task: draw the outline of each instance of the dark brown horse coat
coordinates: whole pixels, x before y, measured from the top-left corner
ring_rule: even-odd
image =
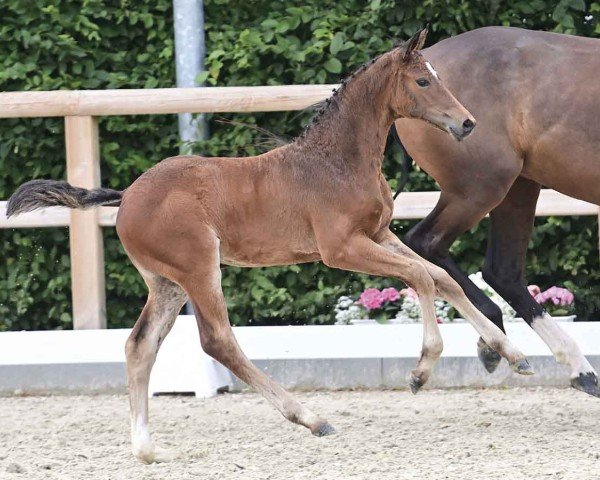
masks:
[[[475,286],[448,256],[448,249],[458,236],[476,224],[489,212],[491,217],[490,239],[483,273],[485,278],[543,338],[558,360],[571,366],[572,385],[594,395],[599,395],[596,374],[572,340],[548,318],[527,291],[524,276],[525,254],[532,230],[536,203],[541,185],[600,205],[600,40],[512,28],[490,27],[469,32],[441,42],[423,51],[456,96],[478,118],[479,126],[468,142],[456,143],[429,126],[406,119],[397,120],[396,125],[401,141],[414,160],[438,182],[442,190],[440,201],[432,213],[409,232],[406,242],[426,258],[443,267],[458,281],[474,304],[497,325],[502,327],[502,315],[499,308]],[[499,358],[480,340],[478,353],[489,371],[494,371]]]

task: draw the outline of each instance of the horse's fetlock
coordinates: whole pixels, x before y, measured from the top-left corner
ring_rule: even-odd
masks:
[[[443,341],[441,340],[435,340],[429,344],[427,348],[427,352],[429,356],[435,358],[439,358],[441,355],[443,351],[444,346],[443,345]]]

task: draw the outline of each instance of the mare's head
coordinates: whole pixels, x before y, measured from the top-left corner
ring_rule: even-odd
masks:
[[[475,128],[475,119],[470,113],[452,94],[444,85],[431,64],[427,62],[419,51],[424,45],[428,29],[422,29],[401,46],[393,52],[395,63],[399,64],[399,68],[391,104],[394,115],[400,117],[421,119],[450,134],[457,140],[462,140]]]

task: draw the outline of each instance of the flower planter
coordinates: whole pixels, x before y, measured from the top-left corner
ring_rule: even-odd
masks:
[[[408,318],[392,318],[384,322],[380,322],[374,319],[370,319],[354,319],[350,320],[350,325],[372,325],[376,324],[381,325],[392,325],[415,324],[421,323],[421,321]],[[574,322],[576,318],[576,315],[570,315],[568,316],[555,316],[551,318],[557,322]],[[467,323],[464,318],[456,318],[448,322],[443,322],[443,324],[456,324]],[[506,323],[516,323],[525,321],[521,318],[517,317],[503,320]],[[338,325],[345,325],[343,324],[335,324]]]
[[[350,320],[350,325],[369,325],[378,324],[380,323],[376,321],[378,320],[370,319],[354,319]]]
[[[357,299],[346,295],[339,297],[334,309],[336,325],[400,324],[410,324],[421,323],[421,310],[417,294],[411,287],[399,291],[392,287],[385,288],[381,290],[372,287],[364,290]],[[554,286],[542,292],[538,286],[532,285],[527,287],[534,300],[551,314],[558,314],[554,317],[557,322],[571,322],[575,319],[575,315],[564,315],[573,311],[574,295],[566,289]],[[484,281],[481,272],[469,276],[470,280],[488,296],[500,309],[505,323],[522,321],[522,318],[515,318],[516,313],[514,309]],[[459,313],[453,306],[441,299],[435,299],[435,313],[438,323],[465,323],[464,319],[458,317]]]

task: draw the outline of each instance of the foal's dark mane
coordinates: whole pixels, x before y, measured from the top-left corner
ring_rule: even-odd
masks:
[[[324,119],[329,117],[328,113],[337,112],[349,84],[351,84],[358,76],[366,71],[388,51],[381,54],[375,57],[362,65],[352,73],[341,80],[339,88],[333,90],[332,95],[326,99],[310,106],[309,109],[318,110],[312,118],[310,122],[296,140],[302,140],[317,126],[321,124]],[[402,46],[402,44],[394,46],[393,50]]]

